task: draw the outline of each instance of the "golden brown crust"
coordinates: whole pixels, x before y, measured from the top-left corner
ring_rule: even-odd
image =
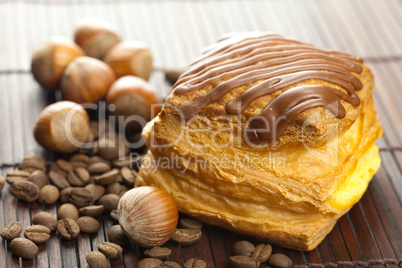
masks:
[[[362,71],[356,75],[362,83],[362,88],[357,92],[361,105],[355,106],[341,100],[346,112],[345,118],[337,118],[325,108],[316,108],[305,111],[292,120],[274,146],[264,141],[252,144],[247,143],[243,135],[246,119],[259,113],[278,93],[257,99],[239,116],[226,114],[225,105],[253,85],[248,84],[231,92],[220,99],[208,105],[191,118],[186,118],[181,113],[180,107],[192,101],[198,96],[211,90],[211,86],[180,95],[171,95],[160,113],[142,132],[150,150],[145,158],[137,179],[136,186],[145,185],[157,186],[166,190],[173,196],[181,212],[188,214],[208,223],[220,226],[267,241],[284,246],[301,250],[310,250],[316,247],[331,230],[339,218],[343,215],[359,200],[380,163],[378,149],[374,143],[381,134],[381,126],[377,118],[372,97],[373,77],[368,67],[360,64]],[[313,79],[302,82],[306,85],[322,84],[327,82]]]

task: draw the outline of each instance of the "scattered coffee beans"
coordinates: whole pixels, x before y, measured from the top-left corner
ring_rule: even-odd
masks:
[[[90,175],[88,171],[84,168],[82,167],[78,167],[68,172],[67,177],[68,182],[73,186],[77,186],[80,187],[84,186],[88,183],[90,179]]]
[[[74,220],[77,220],[79,217],[79,212],[77,208],[72,204],[71,203],[67,203],[62,205],[61,205],[58,210],[57,215],[58,220],[64,219],[66,218],[70,218]]]
[[[16,238],[11,241],[10,245],[10,249],[13,254],[18,257],[20,257],[26,259],[32,259],[37,255],[39,250],[37,245],[35,243],[28,239],[24,238]]]
[[[24,233],[25,238],[29,239],[30,240],[36,244],[40,244],[45,243],[50,239],[50,236],[51,230],[45,226],[41,225],[34,225],[27,227]]]
[[[271,255],[272,256],[268,259],[268,263],[273,266],[281,268],[287,268],[292,266],[293,265],[291,259],[285,255],[280,253],[278,253]]]
[[[32,202],[38,199],[40,190],[38,186],[35,184],[29,181],[18,181],[13,184],[10,189],[10,193],[16,198],[27,202]]]
[[[108,229],[108,237],[110,242],[117,244],[121,246],[129,245],[129,240],[120,226],[121,225],[114,225]]]
[[[83,207],[92,205],[94,202],[93,195],[92,197],[92,192],[86,188],[76,187],[77,188],[73,188],[70,193],[69,202],[76,206],[77,208],[81,208]]]
[[[47,183],[47,178],[46,173],[42,170],[37,170],[35,171],[29,175],[28,180],[34,183],[40,188],[44,187]]]
[[[71,190],[72,192],[73,187],[67,187],[60,191],[60,202],[64,204],[64,203],[68,203],[71,195]]]
[[[79,209],[79,214],[82,216],[89,216],[95,218],[96,218],[101,215],[104,211],[104,206],[102,205],[90,205],[92,206],[87,206]]]
[[[263,263],[267,261],[271,255],[272,251],[272,249],[271,245],[267,244],[260,244],[256,246],[254,251],[251,256],[252,258],[257,260],[261,263]]]
[[[10,222],[12,223],[8,223],[2,230],[0,234],[0,235],[3,239],[8,241],[13,240],[13,239],[18,237],[22,231],[22,226],[20,222]]]
[[[119,257],[121,256],[123,252],[123,248],[120,246],[114,243],[108,242],[104,242],[98,245],[98,250],[106,256],[106,258],[110,259],[114,259]]]
[[[93,183],[85,186],[85,188],[89,190],[92,194],[94,201],[96,201],[101,197],[104,195],[105,191],[105,187],[100,185],[94,184]]]
[[[244,241],[239,241],[235,243],[232,249],[232,255],[235,256],[237,255],[246,256],[250,257],[253,252],[254,252],[255,248],[253,244],[248,241],[246,241],[242,240]]]
[[[124,184],[130,187],[134,187],[135,182],[137,175],[138,175],[136,171],[131,169],[128,167],[124,167],[121,169],[121,173],[123,181]]]
[[[56,186],[52,185],[44,185],[40,190],[38,202],[39,201],[40,203],[49,204],[47,205],[55,203],[59,198],[60,196],[60,192],[58,188]]]
[[[115,209],[111,211],[110,214],[111,219],[117,222],[119,221],[118,212],[117,214],[117,209]]]
[[[116,180],[117,175],[119,175],[119,171],[118,169],[114,169],[109,171],[108,171],[104,173],[101,175],[95,177],[94,180],[96,184],[102,185],[106,186],[112,183]]]
[[[98,204],[103,205],[105,209],[105,213],[110,214],[110,212],[117,208],[120,198],[118,195],[114,194],[107,194],[103,196],[98,200]]]
[[[145,258],[143,259],[137,263],[137,268],[155,268],[161,266],[163,262],[161,260],[154,258]]]
[[[202,223],[194,219],[187,218],[183,218],[181,219],[180,220],[180,225],[182,228],[191,229],[202,229]]]
[[[171,238],[171,240],[179,244],[184,246],[191,245],[198,241],[201,237],[202,233],[200,229],[179,229],[179,228],[175,230]]]
[[[159,264],[158,268],[181,268],[181,267],[178,263],[171,261],[165,261],[160,265]]]
[[[56,218],[51,214],[47,212],[43,211],[41,211],[33,216],[32,221],[33,224],[37,225],[41,225],[45,226],[51,230],[52,231],[56,230],[57,222]]]
[[[76,221],[79,227],[81,232],[86,233],[95,233],[99,231],[100,225],[98,221],[95,218],[87,216],[83,216],[83,217],[78,218],[78,220]]]
[[[90,268],[106,268],[108,267],[108,263],[106,258],[105,255],[98,251],[92,251],[86,255],[86,260]]]
[[[49,178],[52,184],[53,184],[61,190],[63,189],[71,186],[64,175],[58,172],[51,170],[49,173]]]
[[[155,248],[148,249],[144,251],[144,254],[146,257],[153,258],[161,259],[162,260],[167,258],[171,254],[171,250],[169,248],[163,247],[153,247]]]
[[[79,234],[80,233],[80,229],[76,221],[70,218],[64,218],[66,219],[62,219],[57,222],[57,230],[61,236],[63,238],[67,240],[71,240],[76,238]]]
[[[259,261],[247,256],[243,256],[239,255],[237,256],[231,256],[229,259],[230,267],[237,268],[256,268],[260,267],[260,263]]]
[[[27,181],[30,175],[30,173],[25,171],[19,170],[14,170],[16,171],[12,171],[8,173],[7,172],[6,181],[11,185],[12,185],[16,182],[21,181]]]
[[[191,258],[184,263],[183,268],[206,268],[207,266],[205,261],[199,259]]]
[[[106,172],[111,170],[111,169],[110,165],[104,162],[95,162],[97,163],[89,164],[89,167],[88,165],[87,169],[90,174],[102,174]]]

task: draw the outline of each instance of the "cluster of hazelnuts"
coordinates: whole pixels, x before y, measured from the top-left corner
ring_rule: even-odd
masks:
[[[135,115],[147,121],[159,112],[161,100],[156,92],[147,81],[152,71],[152,54],[142,43],[134,41],[122,41],[108,22],[92,18],[83,20],[76,29],[74,35],[74,41],[64,37],[54,37],[38,46],[33,53],[31,65],[33,75],[36,81],[45,89],[51,91],[61,90],[61,95],[64,102],[57,103],[46,112],[42,112],[35,128],[35,137],[38,142],[47,149],[58,152],[67,153],[74,151],[77,146],[70,146],[65,137],[59,134],[58,144],[48,144],[55,134],[51,132],[51,120],[57,117],[66,117],[66,113],[75,107],[77,114],[72,120],[72,124],[87,121],[85,111],[73,104],[96,103],[105,99],[109,115],[126,118]],[[77,125],[76,129],[72,129],[72,133],[78,141],[85,142],[85,127]],[[125,125],[126,131],[137,132],[141,130],[138,123]]]

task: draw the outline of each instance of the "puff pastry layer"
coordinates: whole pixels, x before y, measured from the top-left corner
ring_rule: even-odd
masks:
[[[165,189],[174,197],[180,211],[210,224],[216,225],[266,241],[287,247],[302,250],[313,250],[331,230],[339,218],[343,215],[360,199],[381,162],[375,141],[381,134],[381,126],[376,115],[372,93],[374,85],[373,77],[368,67],[360,59],[344,53],[316,49],[310,45],[267,33],[248,33],[226,36],[210,48],[183,73],[160,113],[143,131],[149,150],[144,160],[135,186],[150,185]],[[274,116],[284,116],[283,122],[271,120]],[[254,118],[267,120],[264,128]]]

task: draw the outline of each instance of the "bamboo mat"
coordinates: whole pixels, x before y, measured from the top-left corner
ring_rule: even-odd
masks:
[[[321,47],[349,52],[363,57],[372,70],[376,78],[375,100],[378,113],[384,129],[383,138],[377,141],[381,148],[382,165],[362,199],[348,214],[341,218],[335,228],[317,248],[309,253],[274,247],[274,251],[289,255],[297,267],[348,267],[352,266],[389,267],[402,267],[402,108],[402,1],[398,0],[321,0],[231,1],[227,0],[215,1],[150,0],[128,1],[72,1],[62,0],[22,1],[0,0],[0,173],[4,175],[14,168],[14,164],[28,154],[39,154],[51,159],[53,155],[42,150],[35,142],[31,133],[36,118],[42,108],[61,97],[43,92],[34,81],[29,71],[31,52],[35,45],[53,35],[72,36],[75,24],[83,17],[92,16],[106,19],[114,23],[124,40],[140,40],[146,43],[153,52],[156,69],[150,81],[163,97],[171,91],[160,70],[166,67],[185,67],[207,45],[213,42],[222,34],[233,31],[271,31],[290,36]],[[5,241],[0,248],[0,267],[87,267],[85,255],[106,239],[105,233],[113,223],[105,216],[100,231],[97,235],[82,235],[75,241],[60,241],[56,235],[46,245],[41,245],[39,254],[33,261],[21,260],[12,256]],[[203,238],[193,246],[182,247],[167,243],[173,252],[171,259],[180,263],[192,257],[204,259],[210,267],[227,267],[231,246],[243,237],[216,227],[204,226]],[[31,225],[31,216],[41,210],[55,214],[58,205],[47,206],[18,202],[9,194],[7,185],[0,195],[0,228],[12,221],[20,220],[24,228]],[[138,259],[142,257],[142,250],[134,245],[126,249],[123,258],[111,262],[111,267],[134,267]]]

